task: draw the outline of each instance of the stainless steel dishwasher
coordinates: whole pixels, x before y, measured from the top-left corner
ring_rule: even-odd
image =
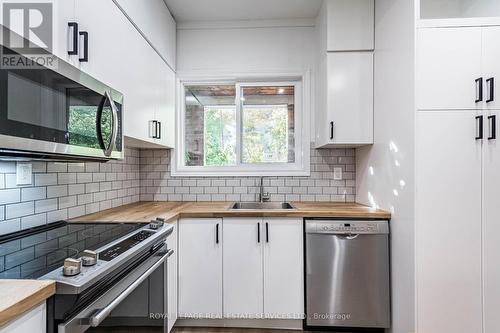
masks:
[[[388,221],[375,220],[354,221],[346,220],[330,220],[310,219],[305,221],[306,262],[306,315],[305,324],[306,328],[320,327],[363,328],[388,328],[390,324],[390,277],[389,254],[389,226]]]

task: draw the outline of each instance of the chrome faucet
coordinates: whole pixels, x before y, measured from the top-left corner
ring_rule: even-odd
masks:
[[[264,192],[264,190],[263,181],[264,177],[260,177],[260,184],[259,201],[262,202],[266,202],[270,201],[270,193],[268,192]]]

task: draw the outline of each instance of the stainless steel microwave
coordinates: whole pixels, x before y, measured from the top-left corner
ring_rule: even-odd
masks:
[[[123,95],[61,59],[57,59],[57,65],[51,67],[37,66],[31,69],[0,65],[0,158],[22,157],[35,158],[98,160],[123,159],[124,155],[123,130]],[[16,52],[2,44],[2,54],[11,54],[21,59],[29,57]]]

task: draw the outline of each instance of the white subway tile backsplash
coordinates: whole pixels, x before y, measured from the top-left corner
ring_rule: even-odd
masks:
[[[0,205],[13,203],[20,202],[20,189],[3,189],[5,190],[0,190]]]
[[[76,182],[76,173],[59,173],[58,176],[58,184],[75,184]]]
[[[47,172],[67,172],[68,168],[68,164],[63,162],[47,162]]]
[[[68,185],[57,185],[53,186],[48,186],[47,189],[47,198],[51,198],[67,196],[68,194]]]
[[[46,187],[32,187],[28,188],[22,188],[21,191],[21,201],[28,201],[44,199],[46,198]]]
[[[35,186],[54,185],[58,184],[57,183],[57,173],[42,173],[40,174],[35,174]]]
[[[34,214],[34,201],[28,201],[30,202],[25,202],[21,203],[6,205],[5,213],[6,219],[12,219],[16,218],[30,215]]]
[[[58,205],[59,209],[62,209],[72,207],[77,205],[77,196],[73,195],[74,196],[68,196],[59,198],[58,201]]]
[[[40,214],[32,215],[24,217],[21,218],[21,228],[24,229],[30,228],[46,224],[47,222],[47,217],[46,213],[42,213]]]
[[[85,185],[83,184],[71,184],[73,185],[68,185],[68,194],[71,195],[75,195],[85,193]]]
[[[45,200],[41,200],[35,201],[35,213],[40,213],[55,210],[57,209],[58,201],[57,199],[47,199]]]

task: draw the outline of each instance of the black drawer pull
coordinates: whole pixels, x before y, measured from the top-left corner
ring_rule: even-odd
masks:
[[[490,133],[488,137],[488,140],[495,140],[496,138],[496,115],[487,116],[490,123]]]
[[[476,84],[476,98],[475,103],[479,103],[479,102],[483,101],[483,78],[481,77],[475,80]]]
[[[494,78],[492,77],[486,80],[486,81],[488,85],[489,89],[488,100],[487,98],[486,103],[489,103],[494,101]]]
[[[72,31],[72,49],[70,50],[68,50],[68,55],[77,55],[78,53],[78,41],[79,43],[78,37],[79,39],[78,23],[76,22],[68,22],[68,26]]]
[[[477,140],[483,139],[483,116],[481,115],[482,116],[477,116],[475,117],[476,121],[476,132],[477,134],[475,138]]]
[[[84,31],[83,31],[78,33],[80,34],[78,35],[83,36],[84,49],[83,47],[83,57],[80,57],[79,60],[81,62],[88,62],[88,32]]]

